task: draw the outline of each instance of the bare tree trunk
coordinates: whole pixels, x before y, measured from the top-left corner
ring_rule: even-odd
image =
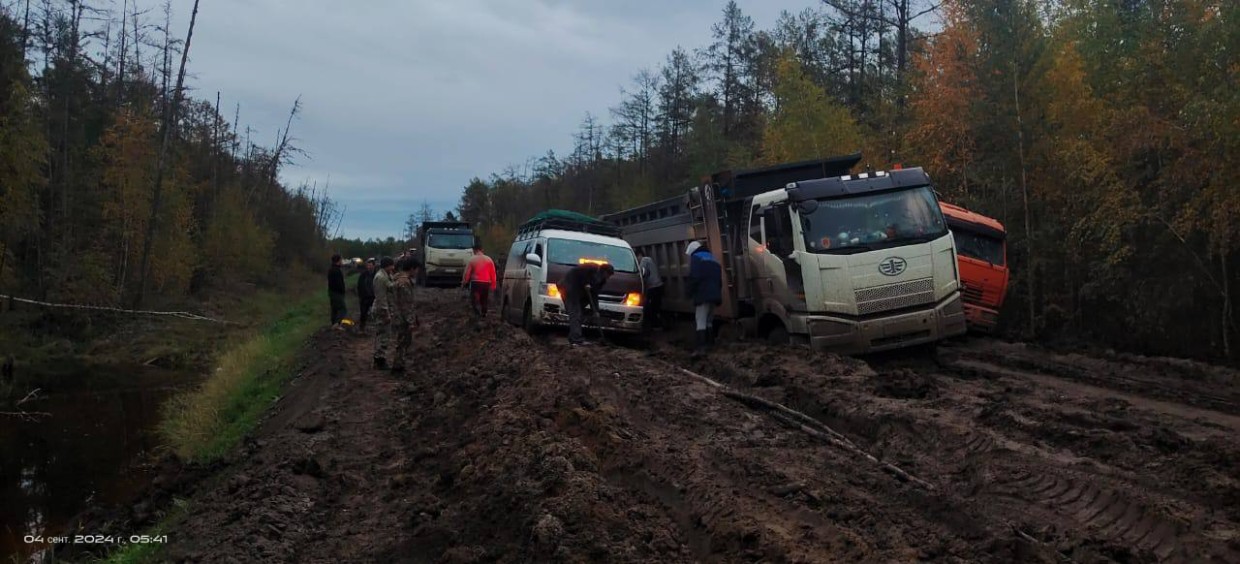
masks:
[[[117,94],[116,105],[118,109],[123,106],[124,100],[125,63],[127,56],[127,36],[126,31],[128,0],[123,0],[122,16],[122,20],[120,28],[120,38],[118,68],[117,81]]]
[[[23,21],[23,29],[21,51],[21,59],[24,63],[26,57],[29,40],[30,12],[30,0],[26,0]]]
[[[1034,335],[1036,330],[1036,312],[1035,295],[1036,267],[1034,238],[1031,227],[1031,218],[1024,147],[1023,126],[1021,111],[1017,65],[1013,61],[1013,87],[1018,131],[1018,155],[1020,164],[1021,182],[1028,261],[1026,270],[1028,274],[1027,294],[1028,308],[1028,331],[1030,336]]]
[[[157,167],[152,199],[150,217],[146,236],[143,242],[143,251],[140,267],[141,279],[138,293],[135,300],[135,307],[140,307],[149,283],[149,262],[152,244],[157,232],[164,177],[169,147],[175,126],[185,75],[186,66],[199,4],[199,0],[195,0],[185,44],[182,54],[176,87],[173,93],[171,102],[165,113],[162,128],[162,138],[157,163]]]
[[[1230,281],[1228,269],[1228,254],[1225,249],[1221,254],[1222,278],[1222,292],[1224,304],[1222,315],[1222,339],[1224,358],[1231,358],[1230,341],[1230,330],[1232,309],[1230,293]]]
[[[220,143],[220,128],[222,119],[220,113],[221,94],[217,90],[217,99],[213,119],[214,130],[212,148],[212,176],[213,200],[212,204],[213,216],[215,209],[218,205],[220,194],[219,171],[219,163],[221,150]]]
[[[142,68],[142,64],[140,52],[141,41],[140,32],[140,19],[136,0],[133,5],[132,12],[133,37],[135,64],[137,67],[137,71],[140,75]]]

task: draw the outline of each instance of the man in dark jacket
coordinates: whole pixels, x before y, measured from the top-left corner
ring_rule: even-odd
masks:
[[[359,305],[361,310],[359,322],[359,328],[363,333],[365,332],[371,308],[375,300],[374,280],[376,273],[376,262],[374,258],[369,258],[365,264],[365,269],[359,276],[356,285],[356,290],[359,300]]]
[[[696,354],[703,354],[713,343],[713,312],[715,307],[722,303],[722,268],[706,246],[694,240],[687,246],[686,254],[690,256],[690,269],[687,281],[687,292],[695,307],[696,335]]]
[[[332,263],[327,276],[329,297],[331,310],[331,323],[334,329],[341,329],[341,322],[347,314],[347,308],[345,299],[347,291],[344,275],[342,269],[342,260],[340,254],[335,254],[331,257]]]
[[[571,268],[558,285],[562,292],[565,307],[567,311],[569,328],[569,341],[571,345],[578,346],[587,344],[583,338],[582,326],[583,308],[588,305],[597,324],[600,314],[598,295],[607,281],[614,273],[614,268],[609,264],[583,264]]]

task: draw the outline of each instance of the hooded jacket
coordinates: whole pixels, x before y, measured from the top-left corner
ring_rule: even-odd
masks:
[[[708,250],[695,248],[690,255],[690,269],[687,281],[687,297],[691,299],[694,305],[709,304],[718,305],[722,303],[722,267]]]

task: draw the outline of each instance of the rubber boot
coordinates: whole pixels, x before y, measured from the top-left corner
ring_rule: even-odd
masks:
[[[705,332],[706,350],[710,350],[714,348],[717,333],[715,327],[712,326],[707,328]]]
[[[693,354],[694,357],[701,357],[706,353],[708,342],[708,331],[702,330],[697,330],[695,334],[695,348]]]

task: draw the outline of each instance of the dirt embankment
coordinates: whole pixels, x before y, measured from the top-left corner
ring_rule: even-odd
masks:
[[[955,343],[930,353],[861,360],[739,343],[705,361],[695,361],[669,343],[646,350],[622,347],[566,348],[558,336],[533,338],[502,324],[471,327],[454,292],[422,292],[424,312],[407,376],[369,369],[369,341],[330,331],[317,337],[305,370],[244,450],[208,478],[164,481],[162,489],[191,498],[188,518],[172,531],[164,557],[171,561],[390,562],[666,561],[877,562],[928,560],[972,562],[1240,561],[1240,416],[1235,373],[1211,367],[1132,357],[1102,359],[1060,355],[986,340]],[[731,397],[681,371],[683,367],[741,390]],[[784,404],[812,418],[775,414],[744,395]]]

